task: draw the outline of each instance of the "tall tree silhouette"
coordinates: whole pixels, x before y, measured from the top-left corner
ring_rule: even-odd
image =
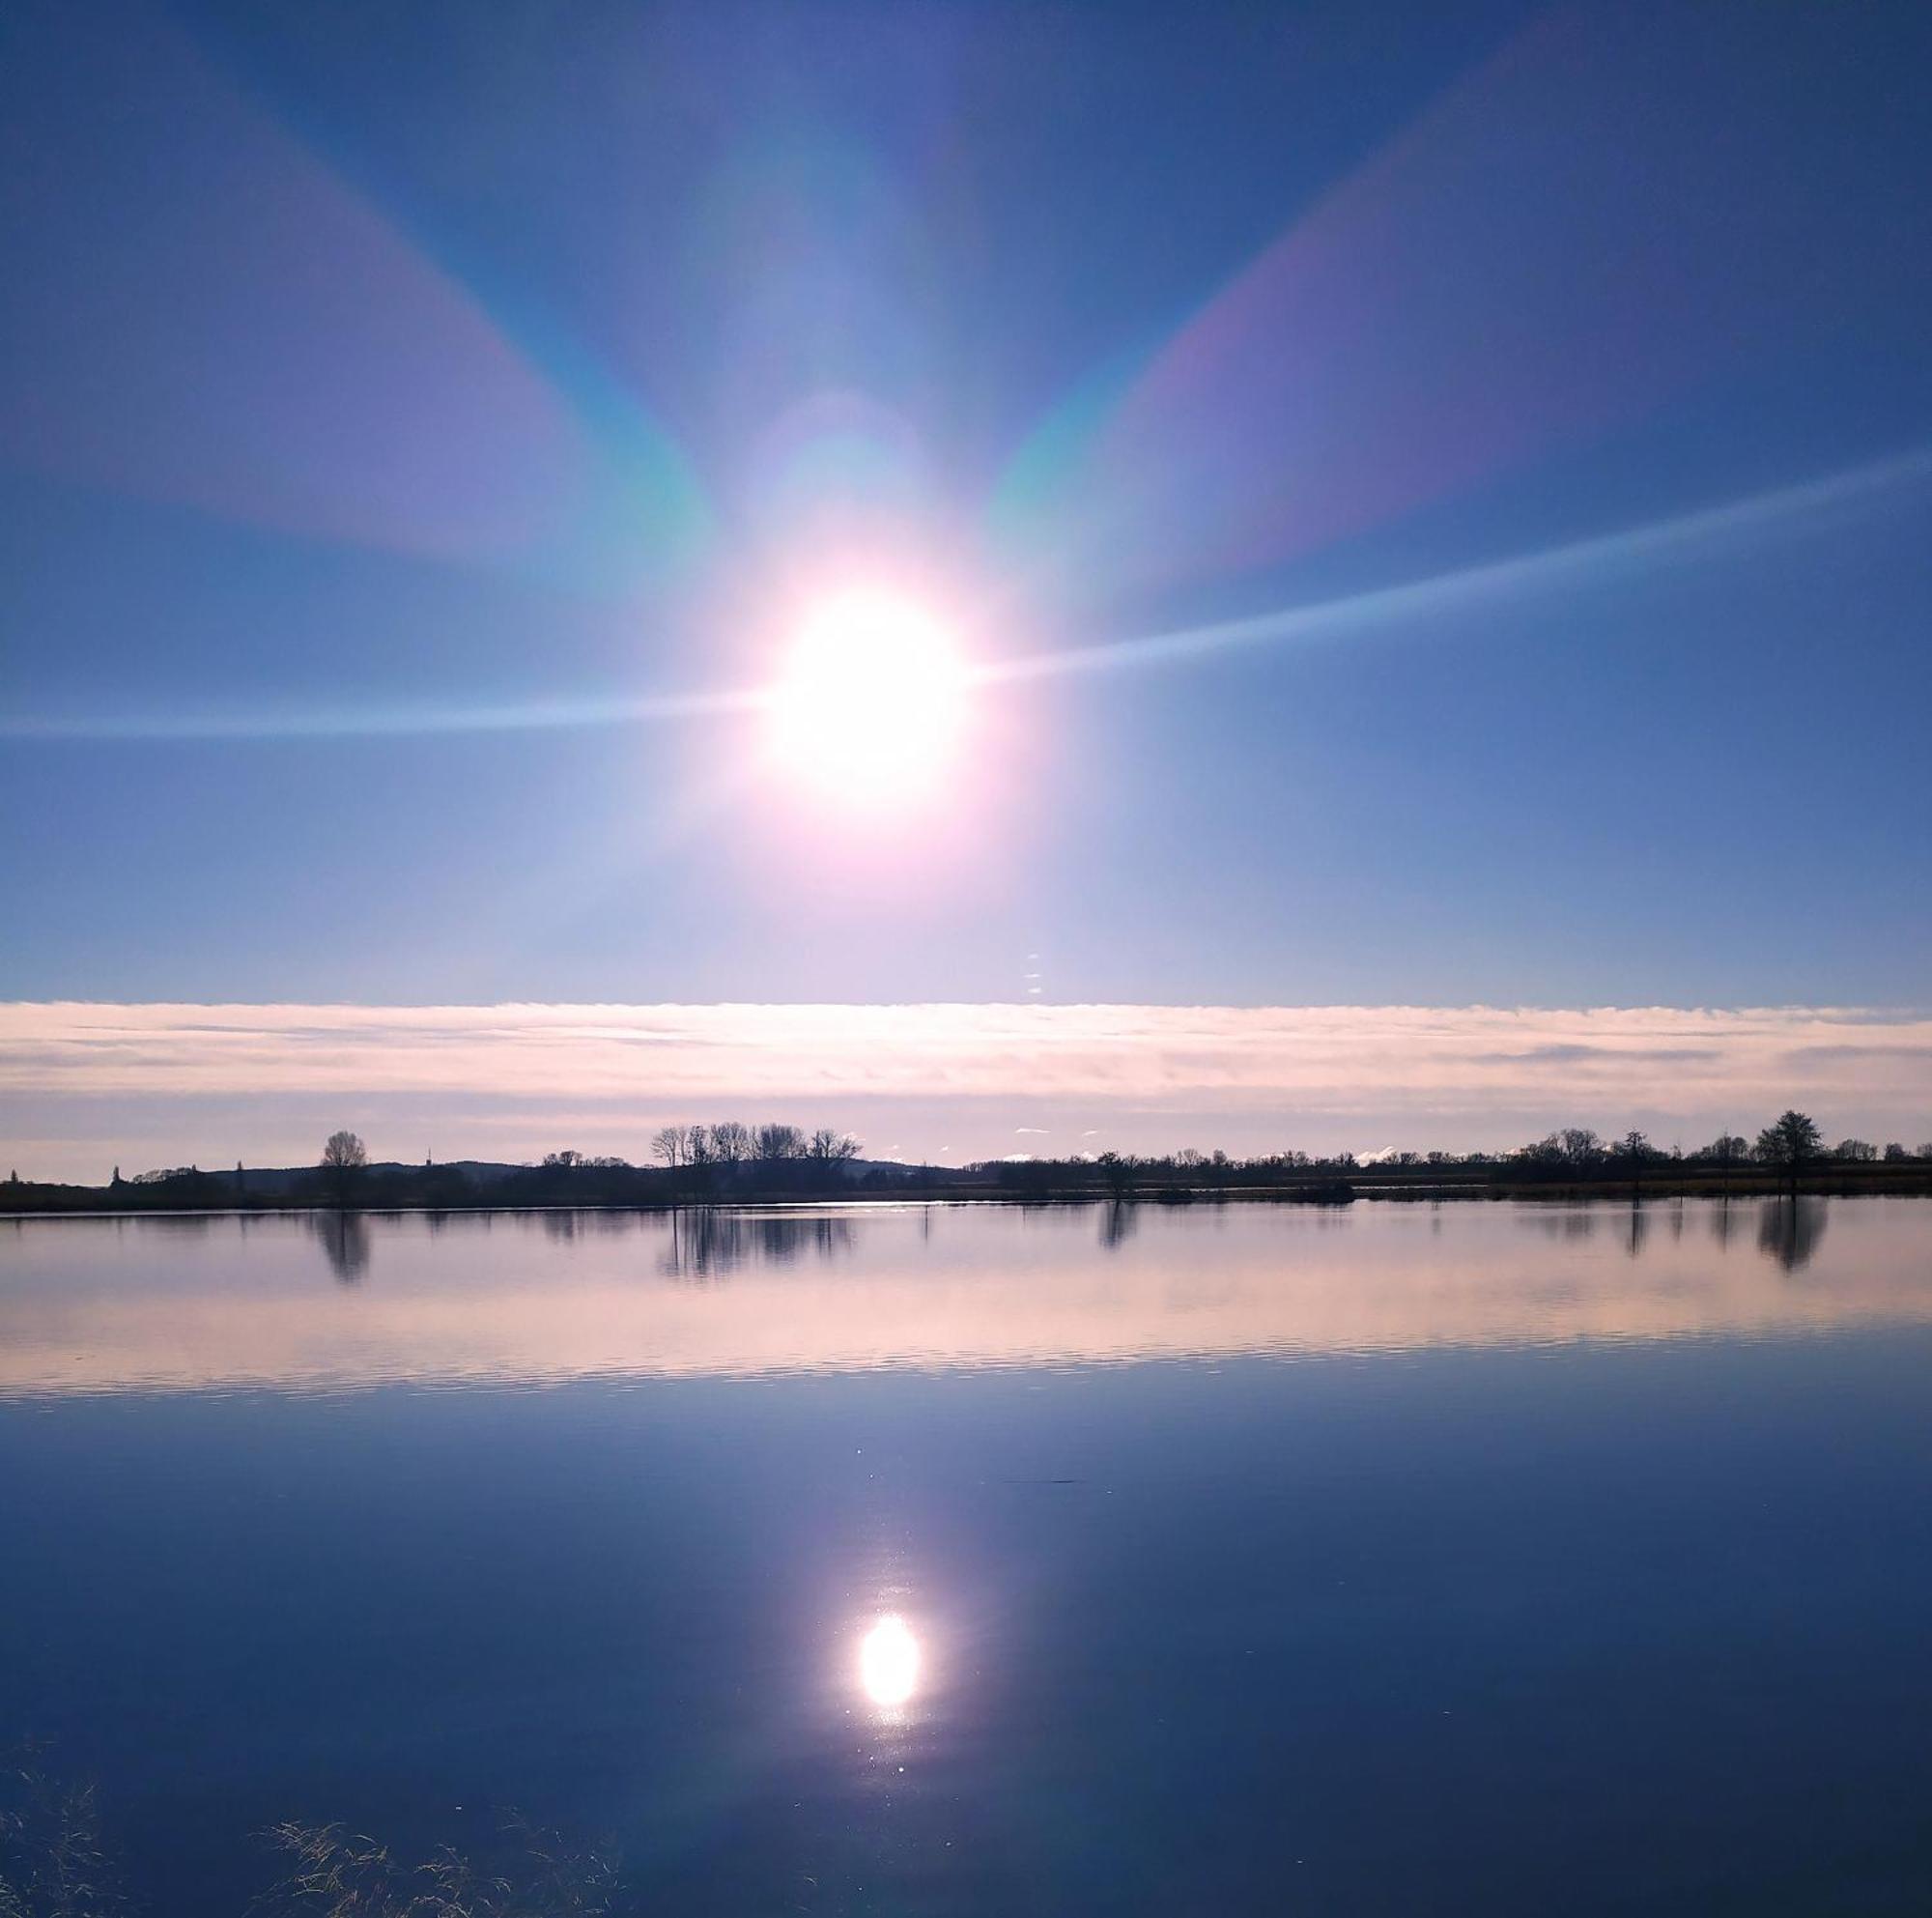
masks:
[[[327,1174],[338,1207],[345,1205],[352,1191],[355,1177],[368,1163],[367,1150],[359,1136],[348,1130],[338,1130],[329,1136],[324,1147],[321,1163]]]
[[[1823,1140],[1819,1128],[1809,1116],[1788,1108],[1776,1122],[1759,1132],[1754,1149],[1756,1157],[1763,1162],[1780,1169],[1785,1173],[1794,1196],[1801,1172],[1823,1155]]]

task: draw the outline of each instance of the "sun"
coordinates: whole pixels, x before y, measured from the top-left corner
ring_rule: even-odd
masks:
[[[955,759],[966,715],[968,679],[964,660],[950,630],[929,608],[885,591],[854,590],[822,600],[804,615],[769,702],[769,741],[774,759],[784,770],[833,800],[869,808],[910,803],[937,790]]]

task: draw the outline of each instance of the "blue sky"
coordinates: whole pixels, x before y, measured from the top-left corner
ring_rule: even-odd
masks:
[[[1923,9],[254,6],[16,7],[0,25],[0,998],[317,1003],[1000,1001],[1170,1004],[1921,1006],[1927,1002],[1932,561],[1932,127],[1921,110],[1932,21]],[[767,678],[799,584],[831,563],[919,577],[998,676],[980,690],[980,750],[928,821],[820,820],[747,771],[744,714],[611,719],[638,704]],[[1240,646],[1106,647],[1419,585],[1396,615],[1311,616]],[[1493,592],[1427,586],[1586,544],[1594,558],[1523,569]]]

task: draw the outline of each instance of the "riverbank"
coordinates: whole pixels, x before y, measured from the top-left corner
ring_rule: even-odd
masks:
[[[1264,1183],[1205,1175],[1191,1182],[1164,1175],[1146,1180],[1101,1177],[1100,1169],[1006,1165],[984,1176],[952,1175],[828,1185],[696,1190],[663,1180],[652,1189],[611,1190],[605,1181],[546,1181],[527,1190],[506,1182],[482,1189],[444,1186],[434,1193],[413,1193],[384,1181],[343,1196],[237,1195],[216,1186],[171,1190],[132,1185],[94,1188],[14,1182],[0,1184],[0,1217],[259,1216],[351,1211],[436,1214],[600,1210],[659,1213],[716,1207],[754,1211],[913,1203],[1113,1203],[1161,1205],[1252,1203],[1332,1206],[1362,1200],[1431,1202],[1504,1199],[1571,1203],[1687,1198],[1742,1199],[1786,1196],[1932,1196],[1932,1162],[1828,1162],[1792,1180],[1765,1167],[1651,1167],[1640,1173],[1550,1176],[1511,1168],[1375,1167],[1345,1176],[1313,1173]]]

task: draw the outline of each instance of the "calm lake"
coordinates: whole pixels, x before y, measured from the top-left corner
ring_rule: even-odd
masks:
[[[92,1780],[128,1884],[155,1918],[242,1911],[279,1869],[258,1835],[278,1818],[340,1819],[412,1852],[488,1846],[508,1809],[620,1849],[634,1908],[654,1913],[1909,1912],[1932,1909],[1932,1201],[1528,1204],[859,1209],[775,1214],[104,1219],[0,1224],[0,1744],[31,1734],[63,1777]]]

